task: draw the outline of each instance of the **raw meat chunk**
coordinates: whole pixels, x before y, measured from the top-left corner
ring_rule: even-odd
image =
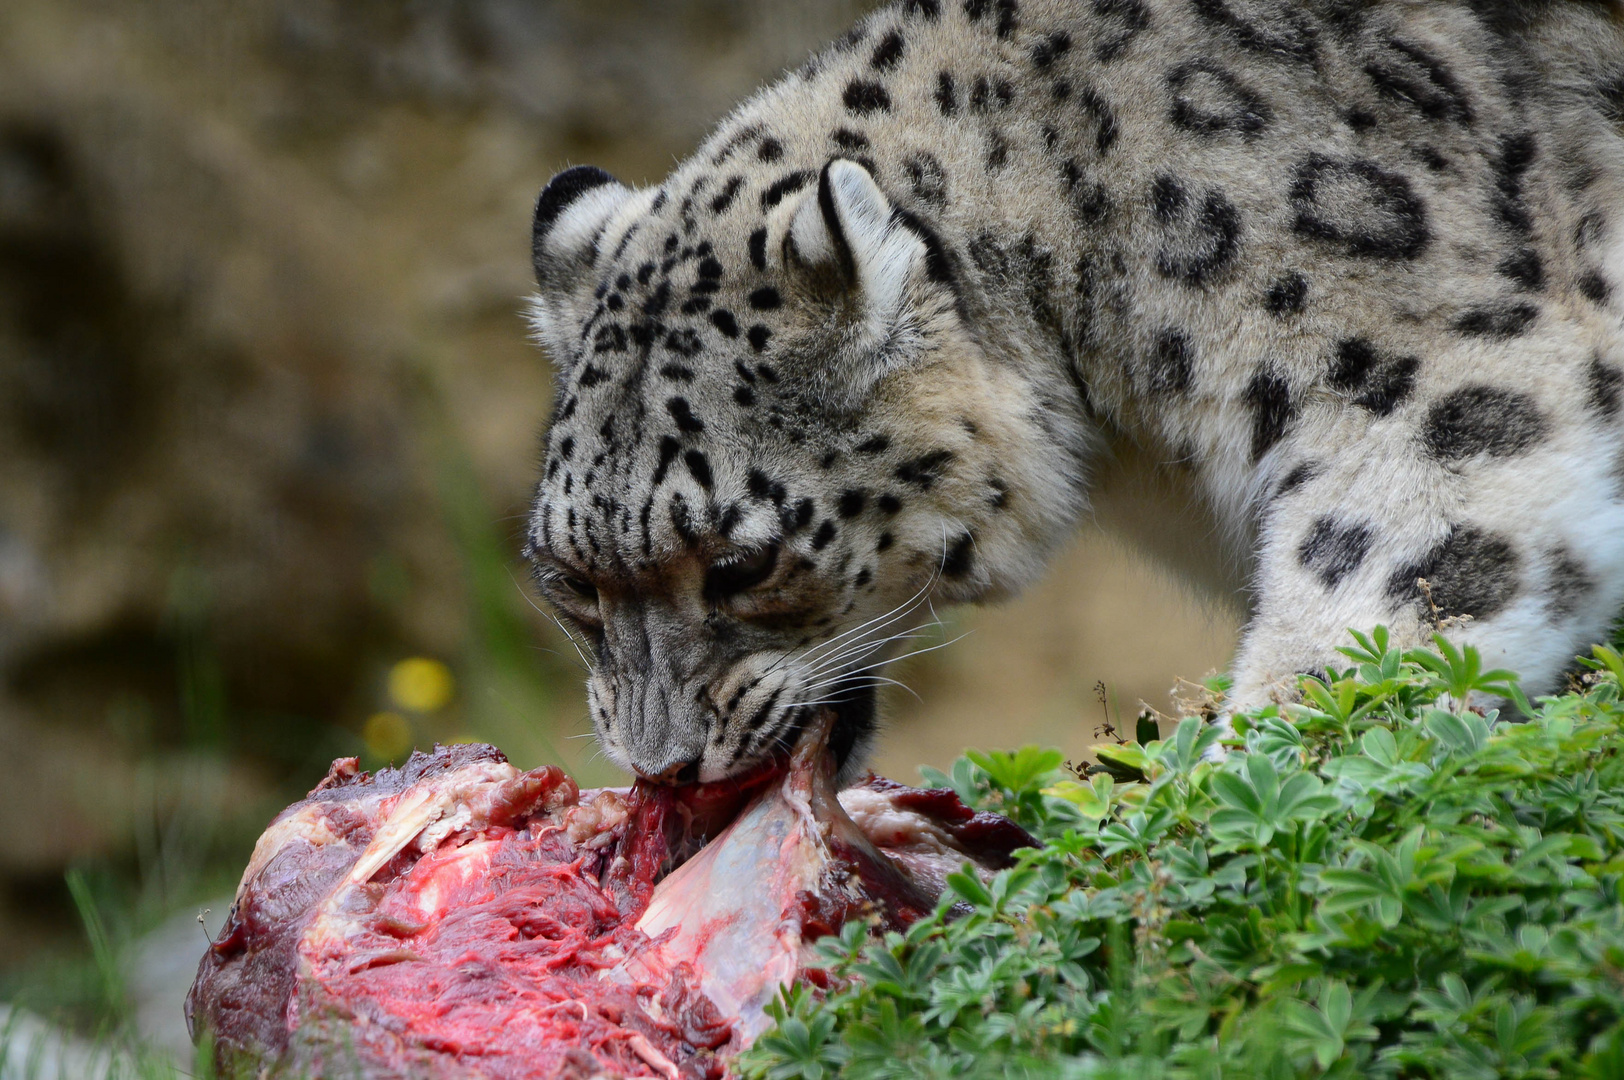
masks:
[[[876,778],[836,796],[822,732],[814,729],[781,768],[739,783],[581,791],[551,766],[523,773],[487,746],[442,747],[369,777],[344,758],[306,799],[280,814],[257,844],[227,923],[203,960],[187,1006],[194,1033],[210,1032],[222,1063],[244,1054],[311,1075],[531,1078],[618,1076],[720,1077],[729,1059],[769,1025],[763,1008],[805,965],[807,944],[858,916],[892,928],[906,926],[937,903],[945,874],[968,862],[991,874],[1031,839],[1003,818],[973,814],[950,793],[909,788]]]

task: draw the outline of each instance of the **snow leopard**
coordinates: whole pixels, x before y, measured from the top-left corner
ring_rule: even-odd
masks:
[[[1290,700],[1301,675],[1334,665],[1348,629],[1384,625],[1404,644],[1440,631],[1523,675],[1531,693],[1555,686],[1577,650],[1604,633],[1624,597],[1624,8],[1588,0],[905,0],[876,11],[807,63],[741,104],[663,183],[634,190],[591,165],[568,168],[545,185],[534,208],[532,326],[558,376],[525,547],[538,586],[590,648],[589,714],[609,760],[666,783],[720,780],[763,768],[823,708],[837,714],[830,750],[850,773],[872,741],[884,662],[930,605],[1006,598],[1038,578],[1048,557],[1096,507],[1101,476],[1126,459],[1145,464],[1129,505],[1152,533],[1232,569],[1249,609],[1226,709]]]

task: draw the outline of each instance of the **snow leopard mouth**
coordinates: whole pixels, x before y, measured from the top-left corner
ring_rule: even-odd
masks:
[[[853,685],[840,696],[832,707],[835,714],[829,745],[838,772],[844,774],[854,752],[868,740],[875,728],[878,708],[876,684],[868,679]]]
[[[864,679],[845,688],[827,704],[816,709],[801,709],[793,720],[777,738],[775,751],[762,764],[742,775],[739,780],[764,775],[770,778],[780,775],[788,766],[791,751],[816,719],[828,712],[834,713],[827,745],[837,775],[847,779],[854,753],[866,743],[876,727],[878,708],[876,683]]]

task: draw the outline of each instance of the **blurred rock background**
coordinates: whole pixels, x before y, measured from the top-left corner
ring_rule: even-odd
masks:
[[[515,550],[551,377],[517,314],[528,283],[528,219],[537,188],[561,166],[592,161],[632,183],[656,181],[738,100],[873,6],[856,0],[9,0],[0,6],[0,762],[0,998],[82,1014],[99,1000],[83,943],[84,899],[126,944],[231,885],[259,828],[341,753],[380,763],[415,743],[472,736],[497,742],[524,765],[559,759],[590,783],[615,779],[592,755],[573,655],[549,622],[529,607]],[[1047,741],[1081,757],[1102,720],[1098,680],[1130,719],[1141,698],[1165,709],[1175,676],[1198,677],[1226,661],[1236,616],[1201,606],[1148,562],[1088,529],[1032,594],[1004,609],[953,616],[973,636],[902,669],[921,699],[893,700],[878,765],[900,778],[971,746]],[[72,867],[84,886],[77,908],[63,880]]]

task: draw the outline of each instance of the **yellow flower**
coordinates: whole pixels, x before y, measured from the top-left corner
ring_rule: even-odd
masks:
[[[413,734],[410,722],[401,714],[391,711],[383,711],[371,715],[364,724],[362,734],[364,743],[371,754],[382,760],[393,762],[407,755],[413,746]]]
[[[452,698],[455,687],[453,674],[446,665],[434,659],[415,657],[397,662],[388,675],[388,690],[390,698],[401,708],[422,713],[432,713],[444,707]]]

